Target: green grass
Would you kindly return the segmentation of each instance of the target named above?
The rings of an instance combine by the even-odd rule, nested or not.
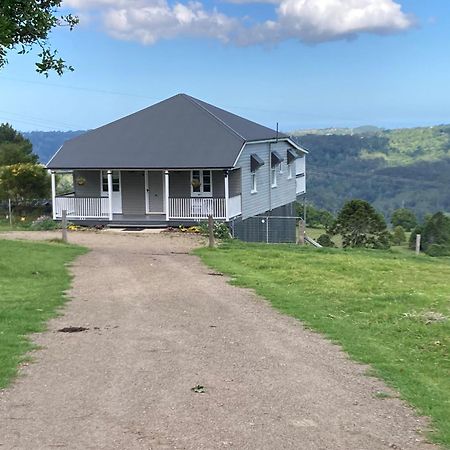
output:
[[[7,386],[17,373],[18,366],[26,357],[26,352],[33,348],[27,334],[44,330],[46,321],[57,314],[58,308],[67,300],[63,292],[70,286],[70,277],[67,270],[67,264],[87,250],[77,246],[54,243],[38,243],[19,241],[0,240],[0,388]]]
[[[431,418],[434,430],[430,435],[435,441],[450,447],[450,310],[450,258],[431,258],[398,251],[353,250],[301,248],[293,245],[266,245],[231,242],[214,249],[201,249],[196,251],[208,265],[233,277],[233,284],[252,288],[283,312],[299,319],[307,326],[322,333],[339,344],[356,360],[371,365],[374,372],[394,388],[421,413]]]

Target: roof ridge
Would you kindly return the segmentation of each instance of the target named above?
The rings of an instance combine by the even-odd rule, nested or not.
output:
[[[208,109],[198,102],[197,99],[186,94],[178,94],[182,96],[183,96],[197,106],[206,112],[210,115],[217,121],[223,125],[230,131],[241,139],[245,142],[248,140],[244,138],[244,137],[225,122]]]

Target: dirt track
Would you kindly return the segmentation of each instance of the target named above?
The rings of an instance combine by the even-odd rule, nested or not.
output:
[[[64,315],[50,322],[49,331],[36,336],[35,341],[44,348],[34,353],[35,362],[23,368],[22,375],[10,388],[0,393],[0,449],[219,449],[224,448],[247,449],[432,449],[416,431],[426,424],[398,399],[375,399],[375,392],[388,389],[380,382],[364,375],[366,368],[349,361],[339,349],[318,335],[303,329],[299,322],[279,314],[252,292],[227,285],[225,277],[213,275],[196,257],[187,254],[197,241],[180,235],[115,235],[108,233],[71,233],[70,240],[91,247],[91,252],[79,258],[71,269],[75,277],[71,295],[74,299],[64,308]],[[84,326],[90,330],[78,333],[60,333],[55,330],[67,326]],[[48,233],[19,234],[27,238],[52,237]],[[199,384],[205,387],[205,393],[194,393],[190,388]]]

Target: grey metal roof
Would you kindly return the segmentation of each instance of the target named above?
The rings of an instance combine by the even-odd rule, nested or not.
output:
[[[148,168],[163,169],[204,168],[231,168],[235,161],[244,143],[250,141],[272,139],[276,137],[276,131],[253,122],[184,94],[178,94],[168,99],[66,142],[46,166],[51,169],[95,169],[99,168],[118,169]],[[288,137],[280,133],[278,137]]]

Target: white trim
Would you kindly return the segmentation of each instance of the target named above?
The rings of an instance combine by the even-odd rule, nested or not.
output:
[[[241,148],[236,159],[235,160],[233,166],[233,168],[237,166],[236,165],[246,145],[246,143],[245,141]]]
[[[225,217],[226,221],[229,221],[229,176],[228,172],[225,172],[224,175],[224,184],[225,204]],[[211,185],[212,183],[212,178],[211,180]]]
[[[144,179],[145,199],[145,214],[150,214],[149,201],[149,192],[148,173],[150,171],[146,170],[144,172]]]
[[[270,178],[271,188],[276,188],[277,186],[277,173],[278,173],[277,169],[277,165],[270,167]]]
[[[166,221],[169,221],[169,171],[165,169],[164,174],[164,183],[163,187],[164,197],[164,205],[166,217]]]
[[[47,163],[46,166],[47,167],[56,156],[62,148],[63,146],[62,144],[59,148]]]
[[[51,171],[51,180],[52,200],[52,208],[53,218],[55,221],[56,217],[56,176],[55,171]]]
[[[113,191],[113,182],[112,171],[108,170],[107,174],[108,186],[108,217],[111,222],[113,219],[113,203],[112,199]],[[102,179],[102,190],[103,188],[103,177]]]

